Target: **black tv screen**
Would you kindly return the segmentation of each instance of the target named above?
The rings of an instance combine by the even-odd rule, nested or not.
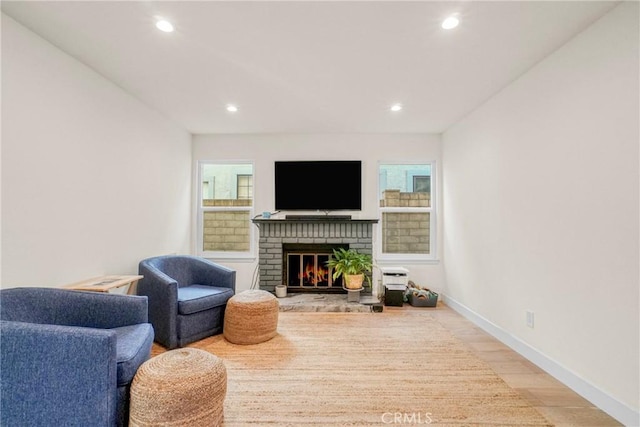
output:
[[[325,211],[348,210],[361,210],[362,185],[361,166],[361,161],[275,161],[275,210],[316,210]]]

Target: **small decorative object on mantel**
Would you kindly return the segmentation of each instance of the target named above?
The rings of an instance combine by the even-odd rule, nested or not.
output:
[[[406,301],[411,305],[417,307],[436,307],[437,304],[438,294],[425,287],[418,286],[413,281],[409,280],[407,288],[405,294]]]
[[[365,277],[370,287],[371,285],[371,278],[367,273],[371,272],[373,265],[372,258],[370,255],[358,252],[353,249],[338,248],[333,250],[333,256],[325,264],[333,270],[333,279],[338,279],[341,275],[344,276],[344,287],[348,290],[359,290],[363,289],[363,284]]]

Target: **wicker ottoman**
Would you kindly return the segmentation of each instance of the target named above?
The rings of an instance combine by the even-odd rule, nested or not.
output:
[[[269,292],[261,290],[247,290],[235,295],[228,300],[225,311],[223,333],[225,338],[231,343],[244,345],[264,342],[274,337],[277,333],[277,329],[279,306],[277,298]]]
[[[129,426],[215,426],[223,424],[223,406],[227,388],[227,372],[222,360],[214,355],[202,350],[191,348],[184,348],[169,351],[148,360],[142,364],[133,379],[131,390]]]

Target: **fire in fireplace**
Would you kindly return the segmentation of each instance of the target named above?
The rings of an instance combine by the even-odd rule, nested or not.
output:
[[[328,292],[326,291],[344,292],[341,277],[335,280],[332,278],[332,271],[325,265],[332,255],[332,249],[340,247],[344,247],[348,249],[348,245],[304,244],[283,244],[283,251],[284,255],[283,260],[284,265],[283,271],[287,275],[284,279],[290,291],[294,292],[315,291]]]
[[[288,253],[289,267],[289,277],[288,286],[310,286],[323,287],[330,286],[331,282],[331,278],[329,275],[329,269],[325,266],[326,262],[330,257],[326,254],[306,254]]]

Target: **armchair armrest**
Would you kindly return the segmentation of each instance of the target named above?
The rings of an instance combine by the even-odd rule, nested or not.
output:
[[[148,297],[149,307],[148,313],[150,322],[154,327],[156,340],[163,343],[169,343],[168,348],[175,348],[177,345],[176,333],[177,327],[177,309],[178,287],[177,281],[168,276],[147,262],[143,261],[139,263],[139,274],[144,277],[138,282],[137,289],[137,294]]]
[[[115,331],[66,326],[36,324],[8,321],[0,321],[0,372],[2,384],[1,395],[1,425],[73,425],[77,425],[114,426],[117,401],[116,388],[117,377],[116,358],[116,335]]]

